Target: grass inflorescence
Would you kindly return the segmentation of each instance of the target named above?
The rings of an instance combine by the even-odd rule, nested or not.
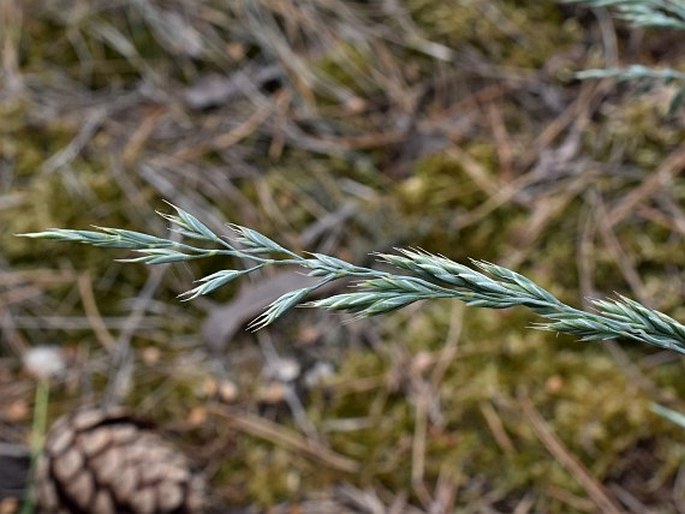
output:
[[[681,31],[685,30],[685,4],[679,1],[667,0],[563,0],[563,2],[580,4],[593,8],[609,8],[621,19],[633,26],[650,29]],[[671,101],[669,109],[669,116],[673,115],[682,104],[685,97],[685,74],[673,68],[658,69],[653,67],[634,64],[626,67],[616,68],[591,69],[576,73],[576,77],[582,80],[610,78],[633,83],[648,85],[659,82],[668,84],[673,83],[679,85],[679,89]]]
[[[354,265],[341,259],[320,253],[300,255],[284,247],[257,231],[240,225],[230,225],[236,235],[233,239],[220,236],[191,214],[180,208],[173,206],[177,214],[161,214],[171,224],[171,230],[188,239],[216,245],[209,248],[123,229],[100,227],[93,230],[52,229],[22,236],[81,243],[110,248],[129,249],[140,255],[122,261],[160,264],[193,260],[213,256],[240,258],[252,264],[243,270],[225,269],[200,278],[196,287],[180,295],[185,301],[204,295],[267,266],[300,266],[309,276],[321,279],[313,285],[289,291],[272,302],[248,327],[253,330],[258,330],[271,324],[294,307],[299,306],[351,312],[362,318],[387,313],[421,300],[455,298],[470,306],[497,309],[524,306],[549,321],[533,325],[539,329],[576,335],[584,341],[595,340],[625,339],[685,354],[685,326],[670,317],[623,296],[616,299],[594,300],[595,313],[568,306],[529,279],[507,268],[481,260],[471,260],[471,267],[419,249],[399,249],[395,254],[379,253],[375,255],[379,262],[398,270],[392,272]],[[332,281],[353,278],[350,291],[308,301],[313,292]],[[411,276],[400,272],[409,270]]]
[[[636,26],[650,28],[665,28],[685,30],[685,7],[682,2],[670,0],[562,0],[566,3],[573,3],[582,4],[594,8],[609,8],[614,9],[618,17]]]

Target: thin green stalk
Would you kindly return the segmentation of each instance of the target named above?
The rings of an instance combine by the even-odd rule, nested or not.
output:
[[[42,378],[37,381],[34,403],[33,420],[31,434],[31,467],[29,475],[29,480],[24,502],[21,510],[21,514],[33,514],[35,510],[35,496],[34,477],[37,461],[41,453],[47,428],[47,412],[49,401],[49,395],[50,387],[48,378]]]

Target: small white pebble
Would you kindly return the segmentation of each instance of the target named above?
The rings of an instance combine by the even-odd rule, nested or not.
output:
[[[323,385],[335,375],[335,369],[331,363],[324,361],[318,361],[305,375],[304,382],[308,388],[315,388]]]
[[[63,354],[60,348],[56,346],[37,346],[30,349],[23,355],[23,365],[27,371],[37,378],[44,379],[55,377],[63,373],[66,369],[67,365]]]
[[[285,383],[293,381],[298,378],[301,372],[301,367],[297,360],[290,358],[278,358],[269,364],[263,371],[263,377],[267,380],[274,380]]]
[[[235,403],[238,399],[239,395],[239,390],[237,386],[234,382],[227,380],[222,380],[219,385],[218,390],[219,397],[222,402],[229,404]]]

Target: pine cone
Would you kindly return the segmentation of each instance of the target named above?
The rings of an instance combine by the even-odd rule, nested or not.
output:
[[[195,514],[203,511],[204,482],[198,477],[191,474],[186,458],[152,430],[150,426],[125,414],[124,409],[86,409],[64,416],[55,422],[46,437],[44,448],[36,469],[36,502],[40,511],[47,514],[78,513],[103,514],[127,513],[132,514],[156,513]]]

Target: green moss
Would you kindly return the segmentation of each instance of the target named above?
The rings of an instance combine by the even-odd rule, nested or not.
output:
[[[590,203],[584,191],[546,219],[539,234],[529,228],[563,193],[542,179],[526,189],[530,202],[507,203],[471,224],[461,222],[493,197],[448,150],[417,154],[417,159],[398,155],[412,140],[367,148],[346,148],[345,136],[403,130],[407,119],[440,127],[445,103],[473,97],[488,81],[446,63],[438,65],[414,46],[380,38],[389,53],[381,64],[375,48],[341,39],[341,43],[304,59],[323,84],[310,99],[296,98],[283,114],[313,138],[343,138],[338,150],[314,152],[289,141],[276,161],[268,154],[266,133],[254,132],[234,154],[264,175],[233,179],[230,153],[205,152],[196,166],[225,166],[233,184],[252,204],[249,223],[241,218],[241,208],[228,202],[219,207],[229,220],[248,224],[285,243],[299,245],[298,234],[351,200],[359,210],[335,230],[336,254],[363,263],[369,251],[407,245],[420,246],[461,261],[471,256],[501,262],[520,250],[522,259],[516,268],[573,305],[580,303],[577,251]],[[585,500],[587,492],[543,445],[521,407],[521,394],[528,394],[550,428],[599,481],[616,481],[643,498],[669,487],[683,459],[683,431],[649,412],[650,401],[676,402],[685,395],[680,361],[655,366],[649,349],[622,345],[638,370],[655,388],[643,388],[600,344],[528,330],[537,319],[522,309],[499,311],[465,309],[458,351],[431,393],[425,452],[424,484],[431,492],[445,476],[459,486],[456,511],[473,513],[486,497],[502,512],[513,511],[522,498],[533,497],[532,512],[569,512],[556,493],[560,488]],[[198,455],[218,467],[212,483],[229,505],[257,504],[264,508],[345,482],[395,495],[414,490],[411,480],[418,391],[429,382],[457,310],[446,300],[401,310],[372,326],[374,348],[346,347],[345,332],[333,326],[325,341],[336,343],[339,368],[333,384],[304,403],[311,421],[332,449],[361,463],[360,474],[340,473],[272,442],[229,429],[216,419],[182,436],[184,441],[211,449],[220,440],[222,457]],[[77,228],[100,224],[160,232],[163,228],[131,210],[131,200],[107,171],[124,138],[118,118],[104,124],[64,171],[42,172],[45,161],[69,145],[82,128],[82,113],[47,113],[29,96],[0,102],[0,161],[10,163],[12,192],[22,196],[19,209],[0,210],[2,258],[19,270],[52,265],[91,273],[101,314],[112,316],[130,312],[130,299],[138,295],[150,274],[144,266],[113,263],[119,252],[15,238],[11,234],[55,226]],[[126,57],[95,33],[96,12],[70,28],[50,14],[27,18],[20,44],[22,70],[38,93],[64,93],[64,75],[84,89],[135,90],[147,72],[158,73],[168,84],[199,76],[198,70],[211,69],[215,61],[190,62],[165,49],[139,15],[124,6],[108,12],[108,20],[142,57]],[[582,36],[577,22],[563,19],[554,2],[408,0],[405,4],[424,37],[455,49],[458,58],[476,48],[482,61],[500,69],[538,69],[559,56],[569,69],[581,64],[564,53]],[[201,355],[200,325],[212,303],[230,299],[231,289],[181,308],[169,287],[163,286],[149,307],[166,320],[163,327],[136,333],[132,343],[137,357],[129,403],[164,421],[178,420],[208,401],[196,392],[209,373],[203,364],[182,359],[183,354]],[[649,96],[612,97],[592,119],[579,151],[580,162],[619,164],[589,184],[610,207],[641,184],[685,135],[676,121],[664,121],[662,89]],[[645,284],[644,291],[676,316],[685,317],[678,270],[683,264],[682,244],[671,227],[643,216],[613,227],[615,236]],[[544,106],[532,113],[507,93],[495,99],[511,139],[514,164],[557,115]],[[457,142],[494,186],[502,184],[498,151],[487,116],[478,114]],[[261,366],[251,334],[234,339],[228,351],[242,359],[232,370],[244,393],[238,408],[252,409]],[[600,234],[593,235],[592,284],[599,291],[630,290],[615,257]],[[75,284],[47,285],[42,293],[55,315],[83,316]],[[79,344],[93,352],[95,364],[106,357],[89,331],[49,331],[27,335],[31,342],[50,337]],[[171,268],[170,280],[179,288],[225,264],[218,260]],[[297,336],[303,318],[300,310],[273,332],[288,352],[301,350]],[[216,122],[216,113],[180,112],[165,122],[205,129]],[[150,210],[161,206],[157,191],[136,178],[137,162],[128,163],[127,175]],[[160,365],[146,368],[137,354],[148,344],[160,348]],[[104,389],[110,369],[97,369],[88,376],[96,396]],[[142,160],[172,150],[164,135],[161,143],[153,136]],[[503,447],[484,412],[497,415],[512,448]],[[669,185],[667,200],[678,206],[685,198],[682,180]],[[66,31],[78,28],[88,57],[77,53]],[[340,108],[338,96],[359,95],[361,110]],[[77,402],[64,391],[54,393],[59,410]],[[119,116],[144,117],[147,100]],[[564,101],[578,92],[570,88],[550,90]],[[357,422],[354,430],[335,430],[339,420]],[[427,356],[434,359],[422,372],[411,366]],[[289,429],[299,429],[287,415],[278,417]],[[197,353],[174,344],[190,339]],[[247,56],[260,56],[262,51],[250,46]],[[192,199],[208,193],[192,189]],[[305,249],[318,251],[318,240]],[[390,80],[398,91],[385,89]]]
[[[338,87],[347,89],[351,93],[364,97],[379,92],[378,85],[373,79],[371,75],[374,71],[375,59],[371,49],[365,45],[353,44],[349,42],[342,42],[316,62],[312,63],[312,69],[322,78]]]
[[[649,410],[650,395],[631,382],[625,371],[596,344],[572,342],[549,334],[521,331],[531,317],[516,310],[500,312],[469,309],[465,312],[463,334],[456,359],[448,365],[446,375],[431,400],[439,399],[439,408],[444,420],[440,425],[429,424],[429,437],[426,441],[426,482],[435,481],[447,461],[457,475],[488,483],[488,490],[512,498],[531,488],[538,492],[540,499],[536,506],[547,505],[553,512],[563,512],[545,499],[547,487],[563,488],[581,496],[585,493],[573,476],[549,455],[518,406],[521,388],[528,390],[550,427],[564,442],[570,452],[586,464],[597,477],[611,476],[616,456],[648,435],[658,438],[668,433],[668,426],[656,422]],[[381,379],[375,388],[337,398],[328,415],[335,418],[368,418],[372,426],[351,434],[341,433],[331,436],[333,446],[363,462],[363,482],[379,482],[391,489],[410,487],[411,441],[415,418],[414,376],[408,367],[400,382],[400,393],[390,391]],[[404,327],[409,360],[419,352],[439,352],[453,311],[446,302],[426,307]],[[395,360],[388,357],[397,351],[397,342],[389,343],[387,352],[356,352],[346,355],[339,373],[347,383],[385,376]],[[510,454],[499,446],[482,415],[483,402],[494,406],[516,450]]]
[[[558,6],[551,2],[542,2],[534,4],[511,1],[484,2],[455,0],[447,1],[423,0],[411,0],[409,4],[414,18],[425,31],[429,38],[434,38],[458,50],[469,45],[474,46],[495,63],[504,63],[508,66],[524,68],[537,68],[545,64],[549,56],[580,37],[578,27],[571,23],[560,23],[562,17]]]
[[[639,95],[634,92],[630,93],[630,99],[621,99],[617,104],[607,103],[603,106],[604,124],[592,126],[585,136],[589,147],[593,148],[598,157],[605,160],[611,155],[621,155],[625,162],[646,169],[656,169],[664,159],[664,152],[680,143],[685,137],[685,128],[676,123],[665,120],[668,103],[665,99],[666,87],[658,86],[651,93]]]

